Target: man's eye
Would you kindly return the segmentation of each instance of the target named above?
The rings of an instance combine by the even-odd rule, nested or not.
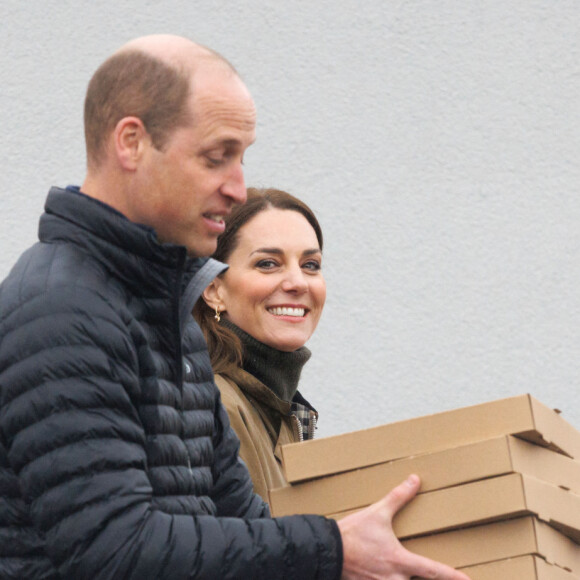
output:
[[[223,164],[223,159],[214,157],[206,156],[206,158],[208,162],[211,166],[219,166],[222,162]]]

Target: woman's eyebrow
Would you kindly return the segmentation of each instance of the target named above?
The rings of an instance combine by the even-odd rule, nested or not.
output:
[[[281,255],[284,253],[282,249],[278,248],[259,248],[255,250],[249,255],[252,255],[258,253]],[[302,251],[302,255],[308,256],[322,253],[319,248],[313,248]]]
[[[279,248],[259,248],[255,250],[249,255],[252,255],[256,253],[262,253],[271,254],[282,255],[283,251]]]

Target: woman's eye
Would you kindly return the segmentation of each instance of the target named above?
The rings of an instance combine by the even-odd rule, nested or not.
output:
[[[321,263],[317,261],[307,261],[302,267],[308,270],[317,271],[321,270]]]
[[[270,259],[264,259],[259,261],[256,265],[256,267],[263,269],[269,269],[273,268],[277,266],[277,264],[274,260]]]

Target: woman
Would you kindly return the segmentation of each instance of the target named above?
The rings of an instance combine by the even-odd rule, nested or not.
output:
[[[304,345],[317,326],[326,299],[326,284],[321,270],[323,240],[320,226],[312,211],[302,202],[286,192],[274,189],[261,190],[249,188],[247,203],[236,208],[226,220],[226,230],[220,237],[214,258],[228,264],[230,268],[210,284],[196,305],[194,312],[207,340],[217,384],[232,425],[241,441],[240,455],[249,468],[256,492],[268,502],[268,490],[287,484],[281,468],[279,446],[312,438],[318,414],[297,390],[300,374],[311,353]]]

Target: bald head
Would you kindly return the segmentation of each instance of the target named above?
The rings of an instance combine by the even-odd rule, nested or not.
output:
[[[223,56],[209,48],[194,42],[186,38],[173,35],[160,34],[141,37],[130,41],[120,48],[118,52],[136,50],[147,54],[172,66],[184,69],[189,69],[193,73],[198,66],[205,65],[225,66],[235,73],[235,69]]]
[[[107,141],[119,121],[128,116],[138,117],[143,122],[156,148],[161,149],[172,131],[191,122],[187,109],[193,78],[199,70],[216,69],[224,73],[238,75],[232,65],[219,54],[186,38],[170,35],[151,35],[132,40],[123,46],[100,66],[90,81],[85,101],[85,135],[89,170],[97,168],[105,158]]]

